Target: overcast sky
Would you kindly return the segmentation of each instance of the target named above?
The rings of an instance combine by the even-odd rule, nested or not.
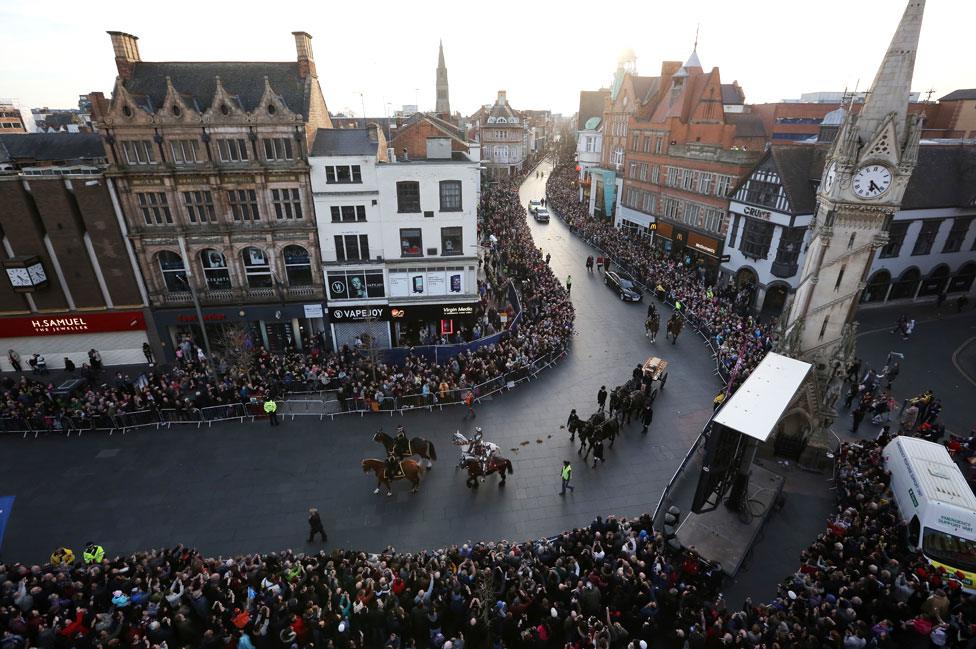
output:
[[[452,109],[468,114],[493,101],[498,89],[506,89],[512,106],[572,114],[577,110],[579,91],[609,85],[620,51],[633,47],[640,74],[657,75],[662,60],[685,60],[692,50],[696,27],[700,23],[699,54],[704,68],[720,67],[723,82],[740,81],[749,103],[776,101],[809,92],[863,88],[870,83],[908,0],[822,0],[802,3],[791,0],[703,0],[675,3],[650,0],[589,2],[559,0],[510,2],[337,2],[252,2],[248,0],[171,0],[161,3],[59,0],[0,0],[0,97],[15,98],[32,107],[75,107],[78,95],[96,90],[111,93],[116,72],[107,30],[127,31],[138,36],[141,55],[147,61],[270,61],[295,60],[293,30],[311,32],[319,77],[330,111],[362,114],[361,92],[369,115],[380,116],[405,104],[419,103],[421,110],[433,108],[438,38],[444,39]],[[957,88],[976,87],[976,68],[968,45],[976,19],[976,3],[971,0],[928,0],[915,76],[914,91],[934,90],[933,100]]]

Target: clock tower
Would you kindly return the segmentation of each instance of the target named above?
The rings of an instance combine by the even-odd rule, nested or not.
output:
[[[788,315],[780,345],[782,352],[814,363],[818,371],[808,390],[808,443],[826,442],[826,429],[836,416],[831,399],[837,372],[853,355],[855,328],[854,315],[877,249],[886,243],[893,214],[899,209],[907,185],[916,164],[922,117],[907,112],[925,0],[910,0],[859,114],[849,110],[828,154],[817,196],[817,210],[811,226],[813,234],[805,259],[800,281]]]

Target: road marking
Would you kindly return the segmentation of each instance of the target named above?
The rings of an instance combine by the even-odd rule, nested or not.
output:
[[[976,387],[976,380],[965,371],[963,369],[957,360],[959,355],[965,347],[976,341],[976,337],[972,337],[962,343],[953,353],[951,357],[951,361],[958,372],[968,381]]]

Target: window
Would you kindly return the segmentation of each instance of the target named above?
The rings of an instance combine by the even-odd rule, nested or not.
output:
[[[167,198],[165,192],[140,192],[136,194],[141,212],[144,218],[146,225],[158,225],[173,224],[172,216],[167,202]]]
[[[276,188],[271,190],[272,199],[272,203],[276,216],[277,220],[290,219],[303,219],[300,192],[298,188]]]
[[[336,252],[337,260],[341,262],[346,261],[365,261],[369,260],[368,235],[335,235],[334,239],[336,247]]]
[[[211,191],[186,191],[182,192],[183,199],[190,223],[201,223],[216,222],[215,211]]]
[[[721,231],[724,215],[724,211],[716,208],[705,207],[704,210],[703,228],[716,233]]]
[[[660,154],[662,153],[663,143],[663,139],[662,137],[658,137],[656,138],[655,147],[655,154]]]
[[[651,147],[651,138],[648,134],[643,137],[642,148],[642,153],[650,153]]]
[[[700,175],[698,191],[703,194],[710,194],[711,192],[713,179],[714,177],[712,173],[704,173],[704,172]]]
[[[328,184],[354,183],[360,183],[362,182],[360,165],[343,165],[339,166],[329,166],[325,167],[326,173],[326,179]]]
[[[286,277],[289,286],[307,286],[312,285],[313,281],[311,266],[310,256],[307,250],[301,246],[293,245],[284,247],[283,256]]]
[[[249,247],[242,250],[242,257],[247,284],[249,288],[271,288],[273,285],[273,280],[268,259],[263,250],[253,247]]]
[[[654,194],[648,193],[644,193],[643,198],[643,205],[642,207],[644,212],[650,214],[656,214],[656,198]]]
[[[364,205],[348,205],[346,206],[330,206],[332,223],[349,222],[366,222],[366,211]]]
[[[631,137],[631,150],[635,152],[639,151],[639,135],[635,133]]]
[[[419,188],[419,183],[414,181],[402,181],[396,183],[398,212],[401,213],[417,213],[421,212]]]
[[[173,161],[178,164],[190,164],[202,162],[199,153],[198,141],[194,139],[185,139],[183,140],[174,140],[170,142],[170,147],[172,154]]]
[[[666,185],[673,187],[678,185],[679,169],[674,167],[667,167],[667,178]]]
[[[636,179],[637,175],[637,162],[630,162],[628,168],[628,178],[632,179]]]
[[[940,226],[943,220],[924,220],[920,231],[912,252],[912,256],[925,255],[930,253]]]
[[[770,222],[751,218],[747,218],[743,230],[742,242],[740,248],[744,256],[758,260],[767,258],[769,250],[774,227]]]
[[[441,253],[443,256],[458,255],[463,255],[463,250],[462,227],[447,227],[441,229]]]
[[[902,246],[910,223],[906,221],[899,221],[891,224],[888,234],[888,243],[880,249],[879,258],[889,258],[896,257],[900,254],[900,250]]]
[[[462,211],[462,186],[461,181],[453,180],[447,181],[441,181],[439,185],[440,193],[440,212]]]
[[[243,162],[249,160],[247,143],[244,138],[218,138],[217,143],[218,153],[219,157],[222,162]]]
[[[716,185],[716,195],[723,197],[727,196],[728,193],[731,188],[734,179],[732,176],[724,175],[718,175]]]
[[[806,229],[801,227],[799,228],[787,228],[782,231],[775,261],[778,263],[788,265],[796,265]]]
[[[163,281],[167,291],[176,292],[189,290],[189,287],[185,267],[181,256],[175,252],[169,251],[161,251],[157,256],[158,261]]]
[[[150,140],[128,140],[122,142],[122,149],[128,165],[147,165],[154,163],[153,148],[153,142]]]
[[[264,138],[264,143],[265,159],[269,161],[284,161],[293,159],[293,150],[291,138]]]
[[[777,208],[777,200],[780,188],[778,184],[759,180],[752,178],[747,181],[745,201],[756,204],[774,208]]]
[[[681,212],[681,206],[680,202],[672,198],[664,198],[664,216],[672,220],[678,220]]]
[[[733,223],[731,227],[731,231],[729,239],[728,248],[733,248],[735,247],[741,215],[737,214],[734,214]]]
[[[237,190],[228,190],[228,197],[234,220],[237,221],[256,221],[260,220],[256,196],[256,191],[252,189],[241,189]]]
[[[973,221],[973,217],[958,217],[954,219],[943,249],[942,253],[947,253],[958,252],[961,248],[970,226]]]
[[[694,172],[688,169],[682,170],[682,189],[687,190],[692,190],[694,183]]]
[[[840,269],[835,283],[834,292],[838,291],[843,280],[844,275],[846,270],[846,264],[842,264]]]
[[[660,178],[660,168],[658,165],[654,165],[652,169],[651,182],[654,184],[659,184]]]
[[[412,229],[400,229],[400,248],[402,257],[418,257],[423,256],[422,236],[420,228]]]
[[[213,290],[225,290],[231,288],[231,281],[228,267],[224,255],[218,251],[213,249],[207,249],[200,252],[201,263],[208,289]]]
[[[963,571],[971,571],[976,570],[976,543],[957,535],[928,527],[924,527],[921,551],[933,560]]]

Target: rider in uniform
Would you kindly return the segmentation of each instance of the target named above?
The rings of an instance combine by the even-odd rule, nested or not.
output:
[[[394,453],[390,453],[386,460],[386,469],[387,477],[391,480],[400,476],[400,462],[398,458]]]
[[[405,434],[404,426],[398,425],[397,434],[394,440],[392,454],[397,457],[404,457],[411,454],[410,443]]]
[[[483,432],[481,427],[476,427],[474,436],[471,438],[468,449],[468,453],[478,459],[482,474],[487,474],[487,464],[489,459],[489,447],[483,443]]]

